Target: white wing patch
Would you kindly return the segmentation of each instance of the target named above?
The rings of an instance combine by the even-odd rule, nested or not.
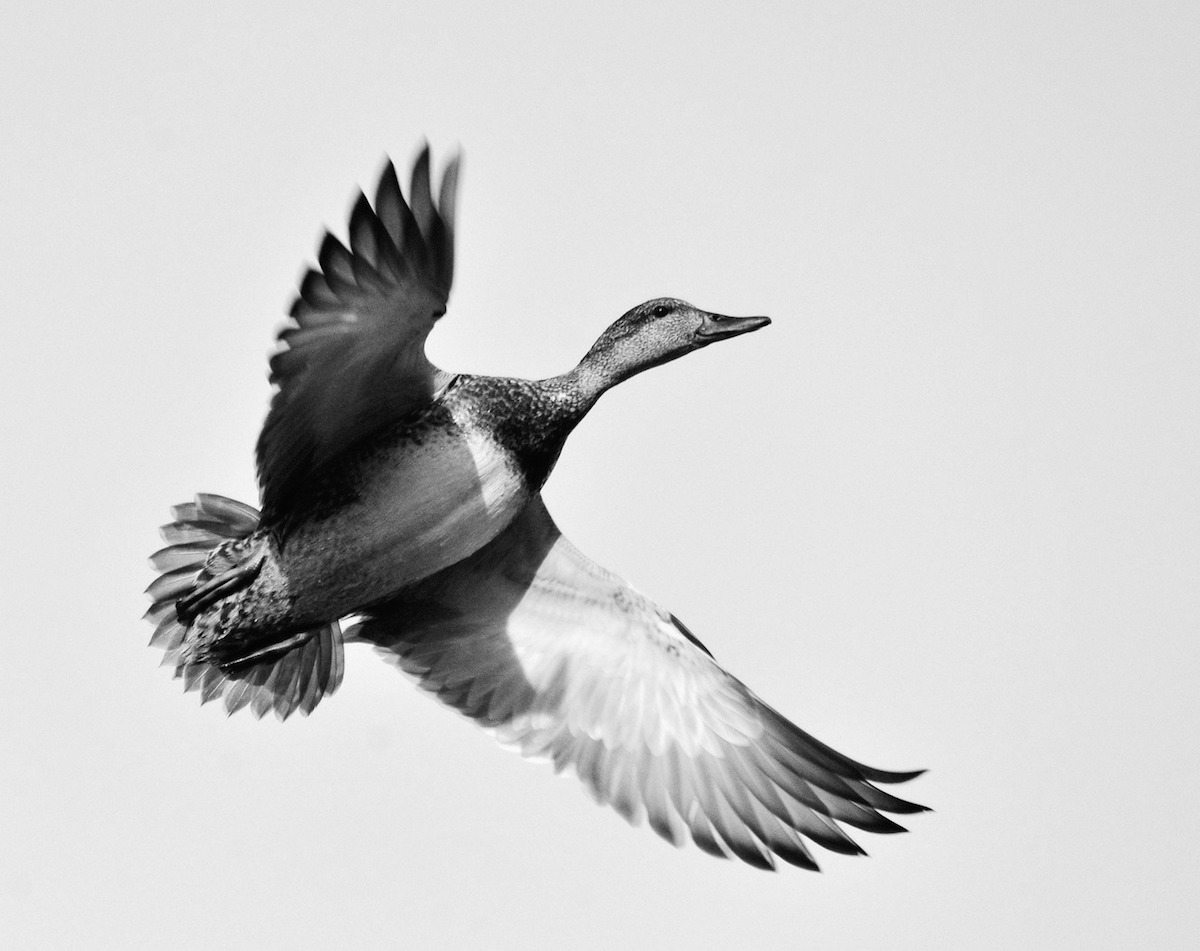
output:
[[[523,505],[528,496],[522,475],[509,457],[489,434],[477,429],[468,429],[464,427],[466,435],[466,446],[474,462],[476,477],[483,505],[492,519],[511,517],[515,509]],[[519,501],[515,507],[514,502],[519,497]]]

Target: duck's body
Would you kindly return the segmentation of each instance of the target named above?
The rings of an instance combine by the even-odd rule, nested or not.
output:
[[[212,495],[177,507],[163,533],[169,544],[151,560],[163,574],[151,586],[153,639],[189,686],[235,710],[308,713],[340,684],[344,639],[369,641],[446,702],[524,752],[573,766],[594,793],[633,821],[644,814],[658,833],[678,844],[687,835],[704,850],[770,868],[773,854],[799,865],[816,868],[800,834],[836,851],[860,852],[836,821],[880,832],[900,829],[878,811],[910,812],[922,809],[872,786],[913,777],[858,764],[805,735],[726,673],[678,619],[571,547],[549,517],[539,495],[570,433],[605,391],[636,373],[769,323],[765,317],[725,318],[670,297],[647,301],[615,320],[572,371],[541,381],[445,373],[424,358],[424,338],[444,311],[452,274],[455,162],[448,168],[437,205],[431,195],[427,150],[414,166],[410,209],[389,163],[372,205],[361,196],[350,219],[351,249],[327,235],[315,269],[306,276],[271,369],[278,389],[257,447],[264,511]],[[352,614],[364,619],[343,638],[339,622]]]
[[[440,400],[416,417],[389,428],[348,455],[346,461],[316,480],[283,531],[282,567],[295,592],[299,622],[332,620],[393,595],[398,590],[472,554],[502,531],[545,481],[521,462],[527,446],[506,444],[501,434],[506,415],[541,404],[535,388],[476,377],[461,377]]]
[[[407,586],[466,558],[495,538],[543,487],[569,434],[595,400],[574,374],[540,381],[464,374],[453,377],[431,405],[361,441],[314,475],[285,513],[261,523],[250,546],[239,540],[225,543],[220,561],[246,562],[239,545],[263,561],[252,583],[222,600],[207,637],[214,643],[237,643],[241,653],[302,630],[330,623],[389,598]]]

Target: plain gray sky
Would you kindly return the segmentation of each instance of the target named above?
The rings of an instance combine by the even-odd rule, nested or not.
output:
[[[126,3],[12,8],[0,41],[4,281],[2,566],[6,646],[0,676],[0,941],[7,947],[822,948],[1192,948],[1200,925],[1196,670],[1200,669],[1200,246],[1200,17],[1191,3],[764,3],[484,4]],[[341,228],[357,183],[373,184],[385,152],[405,166],[425,135],[439,157],[464,146],[457,285],[430,352],[446,368],[541,377],[569,368],[608,322],[640,300],[669,293],[729,314],[769,313],[773,327],[640,376],[606,397],[571,440],[545,494],[558,523],[580,548],[673,609],[735,674],[803,727],[850,755],[884,768],[931,768],[902,791],[938,810],[912,819],[910,836],[860,838],[872,857],[821,856],[826,872],[766,874],[667,845],[591,804],[577,785],[501,750],[361,648],[350,649],[344,687],[309,719],[277,724],[201,707],[156,667],[141,595],[166,509],[200,489],[255,501],[252,448],[268,400],[264,357],[323,223]]]

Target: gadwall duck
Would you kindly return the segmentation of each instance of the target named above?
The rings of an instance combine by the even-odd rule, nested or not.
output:
[[[445,310],[452,280],[457,159],[448,162],[435,203],[427,146],[415,160],[407,204],[393,165],[387,162],[372,203],[360,193],[349,219],[349,248],[327,233],[299,291],[270,367],[275,394],[256,449],[263,510],[207,493],[175,508],[152,564],[161,574],[150,587],[153,644],[202,702],[221,698],[227,710],[307,714],[342,681],[344,641],[368,642],[440,699],[525,756],[549,759],[557,771],[572,767],[597,800],[678,845],[690,837],[703,851],[771,869],[775,856],[800,867],[818,868],[802,836],[838,853],[862,852],[839,823],[875,832],[903,831],[884,814],[924,810],[873,785],[906,781],[920,773],[878,770],[849,759],[801,731],[723,669],[682,621],[579,552],[559,532],[539,496],[567,437],[605,391],[640,371],[769,324],[768,317],[722,317],[671,297],[645,301],[615,320],[572,371],[541,381],[447,373],[425,358],[424,340]]]

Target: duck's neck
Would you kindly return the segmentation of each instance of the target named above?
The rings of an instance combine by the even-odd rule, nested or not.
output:
[[[499,439],[515,453],[531,485],[538,490],[549,475],[568,436],[606,391],[644,367],[619,364],[599,341],[576,367],[564,374],[536,382],[504,380],[502,391],[504,403],[511,412],[498,415],[492,425]],[[478,378],[476,386],[486,385],[488,378]]]
[[[572,392],[587,412],[607,390],[643,370],[644,366],[618,359],[613,346],[602,336],[575,368],[554,380]]]

